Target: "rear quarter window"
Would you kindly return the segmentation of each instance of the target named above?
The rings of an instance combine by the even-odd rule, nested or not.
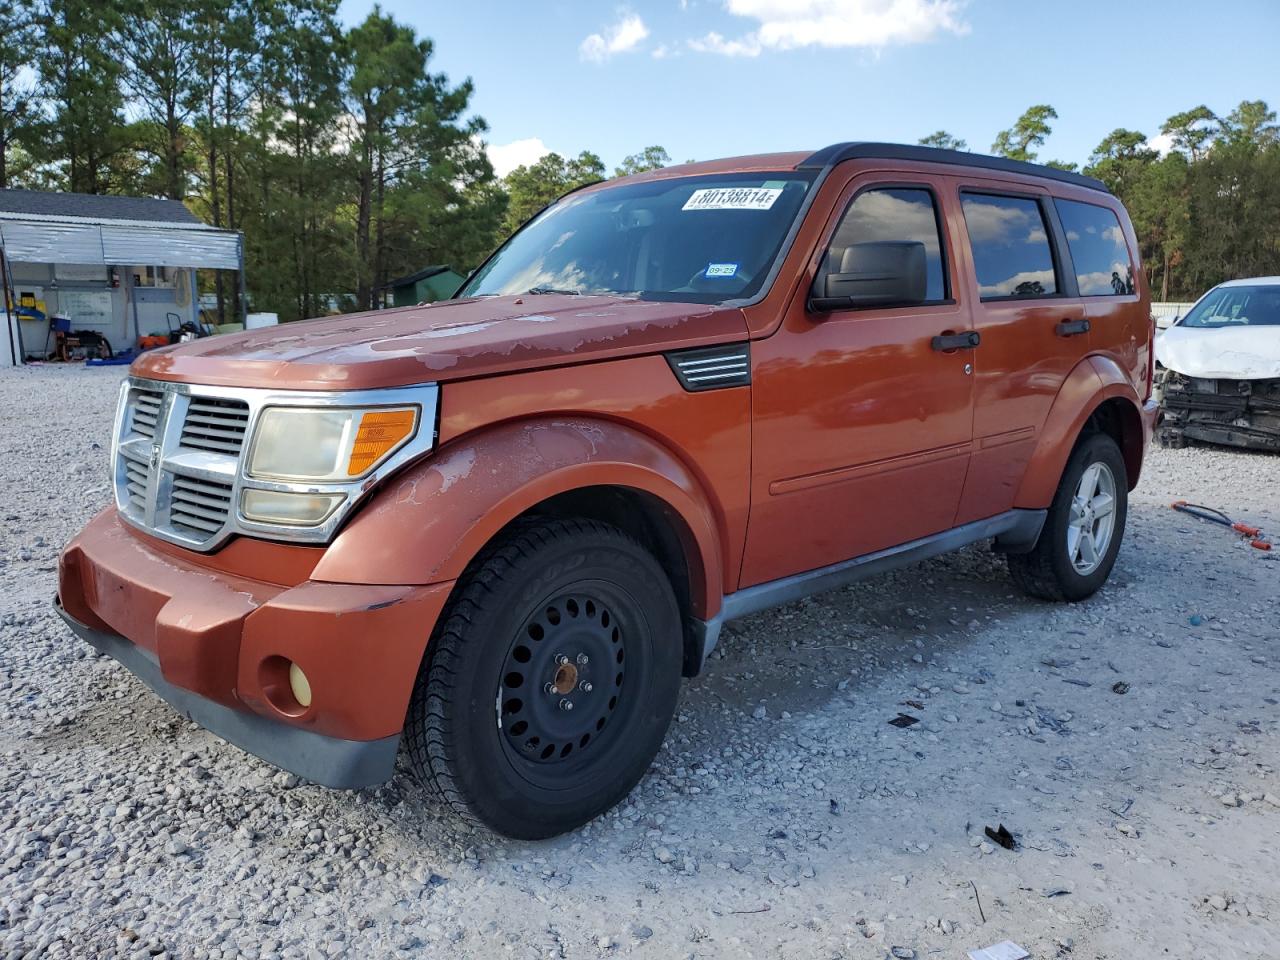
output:
[[[1057,199],[1055,205],[1065,233],[1081,296],[1104,296],[1133,294],[1135,290],[1133,267],[1123,230],[1115,212],[1108,208],[1082,202]]]
[[[988,194],[966,193],[962,195],[962,205],[980,292],[981,299],[1033,299],[1058,294],[1059,286],[1047,229],[1039,202],[1031,198]]]

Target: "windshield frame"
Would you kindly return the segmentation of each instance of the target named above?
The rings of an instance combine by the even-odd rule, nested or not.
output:
[[[1250,295],[1257,291],[1270,289],[1280,291],[1280,284],[1263,282],[1253,283],[1224,283],[1210,289],[1183,315],[1179,317],[1173,326],[1193,330],[1240,329],[1260,329],[1266,327],[1280,329],[1280,325],[1259,323],[1188,323],[1187,321],[1201,309],[1214,295],[1224,291],[1239,290],[1250,291]]]
[[[677,298],[664,298],[664,302],[690,303],[709,308],[751,306],[764,300],[772,291],[783,264],[790,253],[820,189],[832,167],[826,165],[817,170],[802,167],[708,171],[650,178],[650,182],[659,180],[712,179],[740,175],[767,177],[785,177],[809,181],[806,192],[767,270],[759,289],[749,297],[728,298],[710,303],[699,301],[684,301]],[[530,217],[473,270],[451,298],[457,300],[498,296],[494,294],[477,294],[468,292],[476,280],[490,263],[502,254],[513,241],[547,212],[567,199],[587,190],[607,190],[633,182],[630,178],[615,180],[598,181],[574,188],[544,206]],[[624,294],[581,294],[585,296],[625,296]]]

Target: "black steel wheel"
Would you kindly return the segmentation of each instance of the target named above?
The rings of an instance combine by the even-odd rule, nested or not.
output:
[[[507,754],[520,772],[535,783],[556,784],[594,742],[596,751],[607,741],[606,727],[626,695],[626,644],[618,617],[610,611],[610,584],[589,584],[582,592],[556,597],[530,615],[511,643],[501,674],[498,692],[499,711],[498,722]]]
[[[644,773],[659,748],[675,706],[681,666],[681,628],[678,607],[669,582],[653,557],[623,531],[590,520],[550,520],[521,530],[494,549],[461,583],[431,640],[406,723],[406,742],[416,771],[459,813],[500,833],[528,840],[551,836],[583,824],[622,799]]]

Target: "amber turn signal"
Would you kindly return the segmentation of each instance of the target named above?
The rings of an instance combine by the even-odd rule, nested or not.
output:
[[[416,411],[409,409],[368,412],[363,414],[352,448],[347,470],[348,476],[358,476],[407,438],[413,431],[416,419]]]

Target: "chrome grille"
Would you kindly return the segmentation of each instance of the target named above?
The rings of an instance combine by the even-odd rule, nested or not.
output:
[[[207,398],[192,398],[186,411],[180,438],[180,446],[187,449],[202,450],[239,457],[248,423],[249,409],[244,401]]]

